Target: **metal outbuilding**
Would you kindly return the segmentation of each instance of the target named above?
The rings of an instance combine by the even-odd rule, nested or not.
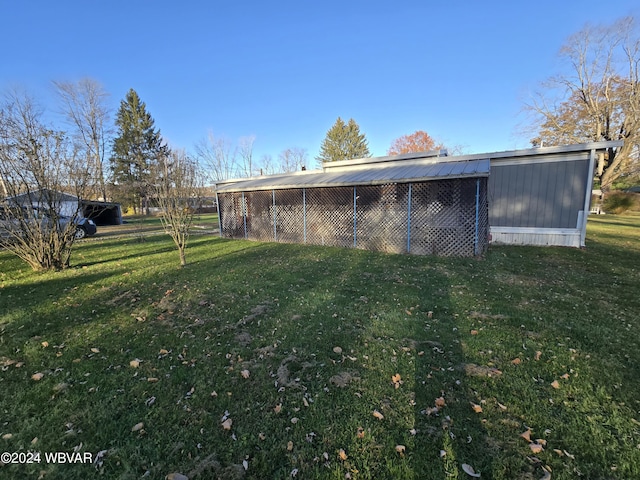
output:
[[[444,151],[429,152],[324,163],[322,171],[304,171],[285,175],[265,176],[219,182],[216,186],[220,216],[220,233],[222,237],[346,246],[402,253],[450,255],[476,255],[484,251],[489,243],[584,247],[596,159],[622,144],[622,140],[553,147],[549,147],[448,157]]]

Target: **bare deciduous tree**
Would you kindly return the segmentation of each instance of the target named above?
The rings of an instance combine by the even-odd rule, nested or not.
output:
[[[273,157],[269,154],[262,154],[260,161],[260,166],[259,170],[261,175],[269,175],[277,173],[277,168],[273,160]]]
[[[181,150],[177,150],[160,159],[156,176],[155,194],[161,211],[161,220],[166,232],[170,235],[178,249],[181,267],[186,265],[186,250],[191,229],[193,225],[194,214],[201,203],[202,187],[202,175],[197,163]]]
[[[90,175],[85,156],[79,154],[64,132],[47,127],[42,120],[42,112],[28,95],[15,92],[7,95],[0,109],[0,175],[6,195],[0,206],[0,245],[27,262],[34,270],[56,270],[68,267],[77,227],[73,220],[80,212],[79,198],[85,198]]]
[[[608,26],[588,26],[570,37],[559,53],[568,67],[567,72],[552,78],[544,84],[544,92],[538,93],[528,108],[537,116],[537,136],[531,141],[535,145],[547,145],[607,140],[624,140],[623,147],[609,149],[606,155],[600,156],[597,171],[603,191],[609,190],[616,179],[631,172],[630,167],[637,162],[638,148],[640,144],[640,84],[639,80],[640,50],[640,37],[634,19],[629,17]]]
[[[255,141],[255,136],[250,136],[239,138],[237,151],[239,158],[239,169],[238,174],[242,177],[250,177],[255,174],[253,160],[253,145]]]
[[[208,137],[202,140],[196,144],[195,149],[196,155],[202,167],[206,172],[208,181],[214,182],[236,177],[237,167],[236,150],[232,148],[231,141],[223,137],[218,137],[214,136],[213,132],[209,132]]]
[[[74,135],[78,150],[83,152],[87,158],[92,171],[94,195],[107,200],[105,173],[106,146],[108,142],[110,117],[110,112],[106,102],[109,96],[100,83],[89,78],[84,78],[76,83],[56,81],[53,82],[61,100],[63,113],[69,122],[74,128]]]
[[[278,173],[288,173],[298,171],[306,167],[308,160],[307,150],[299,147],[294,147],[283,150],[279,155]]]

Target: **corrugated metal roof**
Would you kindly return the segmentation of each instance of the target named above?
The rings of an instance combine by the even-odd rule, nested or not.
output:
[[[271,176],[255,177],[237,181],[217,184],[215,189],[219,193],[278,189],[330,187],[362,185],[377,185],[391,183],[405,183],[441,179],[447,179],[471,177],[485,177],[489,175],[490,163],[489,158],[480,160],[445,162],[436,162],[418,165],[395,165],[351,171],[327,172],[314,172]]]

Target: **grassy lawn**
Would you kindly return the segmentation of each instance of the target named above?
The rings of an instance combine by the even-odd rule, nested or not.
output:
[[[467,479],[463,464],[470,465],[486,479],[542,479],[549,471],[553,479],[640,479],[640,216],[603,216],[590,219],[586,250],[563,248],[492,247],[483,260],[390,255],[357,250],[225,240],[212,235],[195,235],[186,255],[190,265],[181,270],[170,238],[151,234],[143,243],[133,236],[100,236],[80,242],[72,258],[73,267],[61,273],[37,274],[2,251],[0,259],[0,452],[41,451],[41,463],[0,465],[0,478],[84,479],[88,478],[161,479],[176,472],[193,478]],[[96,465],[46,463],[44,452],[102,452]]]

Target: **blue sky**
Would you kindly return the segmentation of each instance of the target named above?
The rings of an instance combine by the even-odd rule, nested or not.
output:
[[[20,85],[48,107],[56,108],[50,81],[75,81],[88,76],[104,84],[114,112],[130,87],[136,90],[169,144],[189,150],[210,131],[234,142],[244,136],[255,135],[254,159],[268,153],[276,159],[280,151],[290,147],[306,148],[312,160],[318,153],[321,142],[337,117],[354,118],[367,137],[372,155],[385,155],[393,139],[420,129],[449,145],[461,145],[468,154],[528,147],[527,138],[517,132],[526,118],[520,110],[540,81],[562,70],[557,52],[567,37],[588,23],[610,23],[626,14],[640,18],[638,0],[450,1],[262,1],[129,0],[89,1],[0,1],[2,59],[0,63],[0,92]]]

